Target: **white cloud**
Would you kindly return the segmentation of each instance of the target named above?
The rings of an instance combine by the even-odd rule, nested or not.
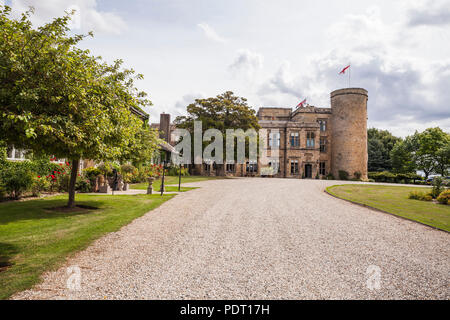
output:
[[[428,25],[435,26],[442,25],[446,25],[450,24],[450,1],[446,0],[433,0],[421,1],[415,0],[410,4],[411,8],[408,10],[408,14],[407,16],[409,25],[414,26]]]
[[[90,31],[101,34],[121,34],[127,27],[125,21],[117,14],[113,12],[99,11],[96,0],[47,0],[43,1],[23,0],[14,0],[12,3],[13,12],[17,15],[22,12],[26,11],[30,7],[34,7],[35,13],[32,18],[33,23],[40,25],[56,17],[59,17],[65,14],[65,12],[71,12],[74,8],[76,11],[70,26],[74,32],[81,31],[85,32]]]
[[[196,25],[204,32],[204,33],[207,38],[216,42],[220,42],[222,43],[226,42],[226,39],[220,36],[212,27],[205,23],[200,23]]]
[[[401,21],[391,24],[384,23],[378,8],[372,8],[364,14],[347,16],[329,27],[328,34],[331,50],[310,57],[309,63],[312,69],[307,75],[292,71],[289,61],[283,62],[275,72],[265,80],[257,92],[272,102],[278,97],[279,102],[287,101],[286,95],[291,99],[306,96],[312,105],[329,107],[329,95],[332,90],[348,86],[348,76],[338,76],[339,71],[351,61],[352,86],[363,87],[369,91],[368,111],[369,115],[369,126],[387,128],[391,127],[393,132],[400,135],[411,134],[411,126],[423,129],[432,125],[439,125],[448,131],[450,122],[450,109],[448,105],[450,98],[450,61],[437,61],[411,56],[415,45],[408,39],[418,34],[409,31]],[[400,41],[400,37],[406,37],[405,41]]]
[[[293,97],[297,97],[301,96],[301,87],[298,79],[294,79],[294,75],[289,61],[285,60],[281,64],[276,72],[267,81],[263,83],[258,92],[262,95],[268,95],[274,93],[279,93],[292,95]]]
[[[256,53],[251,51],[247,49],[238,50],[237,55],[231,65],[229,65],[229,70],[235,75],[243,75],[249,78],[255,77],[257,72],[263,68],[263,63],[264,59],[262,54]]]
[[[172,105],[164,107],[165,106],[158,106],[150,108],[150,118],[152,123],[159,122],[160,113],[164,112],[171,114],[171,122],[178,116],[186,114],[186,107],[197,99],[205,98],[207,96],[201,92],[193,92],[184,95]]]

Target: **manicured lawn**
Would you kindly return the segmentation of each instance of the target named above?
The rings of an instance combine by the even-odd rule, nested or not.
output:
[[[107,233],[116,231],[136,218],[157,207],[174,196],[167,194],[162,197],[158,195],[131,195],[109,196],[77,195],[77,203],[100,209],[92,210],[81,209],[71,213],[64,213],[60,211],[52,211],[47,209],[64,206],[67,200],[67,196],[57,196],[44,199],[19,202],[0,203],[0,295],[0,299],[6,299],[14,293],[28,288],[38,282],[40,276],[44,271],[55,268],[62,263],[67,256],[86,247],[94,240]],[[1,267],[5,265],[12,265],[6,268]]]
[[[408,199],[408,195],[412,191],[430,192],[431,188],[424,188],[397,186],[363,185],[337,185],[326,188],[327,192],[337,197],[385,211],[396,215],[447,231],[450,231],[450,205],[445,205],[424,201]]]
[[[166,192],[178,192],[178,188],[179,176],[165,176]],[[205,181],[207,180],[222,179],[226,177],[219,177],[197,176],[186,176],[181,178],[181,184],[185,183],[194,182]],[[130,189],[137,189],[146,190],[148,186],[148,183],[139,183],[130,185]],[[153,182],[153,190],[156,191],[160,189],[161,182],[161,178]],[[185,187],[181,186],[181,192],[188,191],[197,188],[193,187]]]

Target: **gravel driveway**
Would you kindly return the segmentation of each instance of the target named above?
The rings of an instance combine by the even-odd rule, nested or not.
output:
[[[98,240],[86,250],[75,255],[59,270],[45,274],[43,283],[30,290],[14,295],[16,299],[264,299],[356,299],[377,298],[415,299],[450,298],[450,234],[386,214],[368,209],[331,197],[323,192],[324,188],[337,182],[308,180],[244,178],[225,180],[214,180],[189,184],[203,187],[183,193],[125,227]],[[81,290],[66,290],[67,269],[72,265],[81,269]],[[380,273],[379,290],[376,283],[378,269]]]

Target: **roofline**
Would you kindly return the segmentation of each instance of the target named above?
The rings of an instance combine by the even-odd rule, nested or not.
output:
[[[139,117],[144,121],[149,119],[149,114],[148,114],[142,110],[134,107],[132,106],[130,106],[130,111]]]

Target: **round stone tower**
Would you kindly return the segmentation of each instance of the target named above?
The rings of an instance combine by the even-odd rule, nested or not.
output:
[[[335,178],[339,178],[339,169],[348,172],[350,178],[355,177],[355,172],[361,173],[361,179],[367,179],[368,154],[367,147],[367,106],[368,94],[367,90],[360,88],[347,88],[333,91],[331,94],[331,107],[332,111],[331,122],[331,171]]]

